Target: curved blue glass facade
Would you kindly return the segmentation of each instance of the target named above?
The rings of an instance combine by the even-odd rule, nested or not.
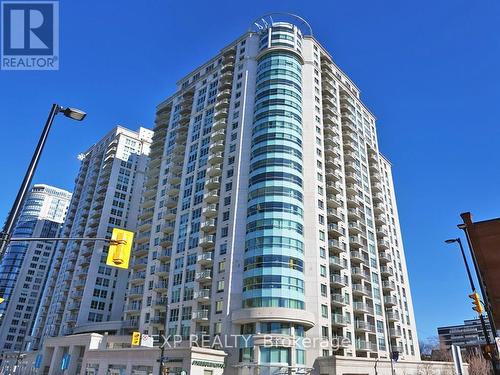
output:
[[[304,265],[303,208],[302,137],[302,66],[300,58],[294,51],[282,48],[264,53],[258,61],[249,176],[246,236],[243,287],[243,307],[280,307],[304,309]],[[272,47],[274,42],[279,41],[279,46],[294,48],[295,42],[286,36],[290,31],[284,28],[263,36],[263,40],[272,40],[263,47]]]

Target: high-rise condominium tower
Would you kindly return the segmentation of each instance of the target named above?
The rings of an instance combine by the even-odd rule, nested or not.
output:
[[[12,241],[8,247],[0,267],[0,296],[6,300],[0,305],[1,322],[0,331],[0,350],[5,351],[23,350],[29,336],[30,330],[35,320],[36,311],[40,301],[53,256],[55,245],[54,241],[36,241],[22,242]],[[14,230],[13,237],[53,238],[58,236],[62,224],[65,218],[71,198],[71,193],[51,186],[40,184],[35,184],[25,200]]]
[[[118,126],[87,151],[80,155],[81,167],[75,182],[75,188],[68,215],[62,231],[62,237],[81,238],[110,238],[112,229],[116,227],[135,230],[152,134],[151,130],[141,128],[136,132]],[[33,336],[33,348],[39,348],[40,340],[47,336],[67,335],[72,333],[114,331],[120,328],[128,276],[128,271],[106,266],[107,244],[102,241],[73,241],[62,243],[58,246],[53,265],[38,314]]]
[[[243,340],[235,347],[221,347],[229,354],[225,371],[231,373],[241,368],[264,372],[275,366],[289,366],[294,369],[311,368],[318,357],[335,355],[338,359],[389,358],[391,352],[399,351],[401,360],[419,360],[417,334],[390,164],[379,152],[374,116],[361,100],[359,90],[335,63],[328,51],[313,37],[308,25],[298,18],[280,21],[279,16],[256,21],[255,28],[224,48],[221,53],[179,81],[177,92],[158,106],[155,131],[125,310],[127,326],[149,334],[222,336],[240,334],[252,336],[251,340]],[[264,344],[263,335],[274,336],[275,347]]]

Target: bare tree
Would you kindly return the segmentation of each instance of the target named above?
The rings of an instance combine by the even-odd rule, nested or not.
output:
[[[493,375],[491,363],[487,360],[480,354],[471,352],[465,355],[465,360],[469,365],[469,375]]]
[[[433,350],[437,350],[440,348],[438,336],[432,336],[419,341],[419,346],[422,358],[422,359],[426,359],[429,360],[431,355],[432,355]]]

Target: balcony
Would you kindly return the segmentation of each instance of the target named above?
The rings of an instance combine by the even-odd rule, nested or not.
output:
[[[211,204],[206,206],[201,210],[206,217],[211,218],[216,217],[218,213],[218,204]]]
[[[132,284],[143,283],[146,276],[146,272],[144,271],[137,271],[133,272],[131,277],[130,278],[130,283]]]
[[[340,275],[339,275],[334,274],[330,275],[330,284],[334,287],[342,288],[343,287],[347,286],[348,284],[344,277]]]
[[[369,256],[367,252],[360,250],[351,250],[350,253],[350,257],[351,261],[358,263],[362,262],[367,263],[369,262]]]
[[[212,128],[213,131],[217,131],[219,130],[226,129],[227,125],[227,123],[226,119],[220,119],[222,120],[218,120],[213,123]]]
[[[386,313],[386,317],[389,322],[395,322],[400,321],[400,316],[398,312],[396,311],[389,311],[387,312]]]
[[[219,191],[217,190],[212,190],[204,194],[203,198],[205,202],[211,204],[216,203],[218,202],[220,198]]]
[[[395,282],[387,280],[383,280],[385,281],[382,281],[382,287],[383,291],[395,291],[396,289],[396,287]]]
[[[355,345],[357,351],[376,352],[377,350],[377,344],[373,342],[366,341],[360,340],[356,340]]]
[[[173,233],[175,229],[175,221],[166,221],[161,227],[162,232],[168,235]]]
[[[394,296],[385,296],[384,299],[384,303],[386,307],[390,307],[397,306],[398,302],[397,303],[397,298]]]
[[[391,328],[389,330],[389,334],[391,338],[400,338],[402,337],[402,333],[401,329]]]
[[[343,192],[342,184],[329,181],[327,181],[325,185],[328,192],[335,194],[342,194]]]
[[[330,155],[339,157],[340,155],[340,146],[326,145],[325,145],[324,149],[325,155]]]
[[[384,237],[389,235],[389,230],[388,232],[387,226],[383,225],[379,226],[377,226],[376,231],[377,236],[380,237]]]
[[[130,303],[126,305],[124,309],[125,312],[140,312],[142,307],[142,303]]]
[[[157,315],[159,316],[154,316],[150,318],[150,324],[164,327],[166,323],[166,316],[164,315]]]
[[[333,326],[337,326],[344,327],[350,324],[350,319],[346,316],[339,314],[332,314],[332,319],[331,321]]]
[[[352,289],[353,295],[364,296],[371,296],[371,288],[361,284],[352,284]]]
[[[346,251],[347,247],[345,243],[335,239],[332,239],[328,241],[328,245],[329,249],[330,250],[337,254]]]
[[[196,273],[196,281],[199,282],[203,282],[210,281],[212,278],[212,271],[210,270],[205,270]]]
[[[229,100],[227,97],[226,99],[222,99],[216,102],[215,106],[214,107],[215,111],[217,111],[221,109],[226,108],[229,106]]]
[[[164,292],[164,291],[168,290],[168,280],[161,280],[155,284],[155,287],[156,291]]]
[[[378,193],[383,191],[383,187],[382,184],[378,183],[374,183],[370,186],[372,187],[372,191]]]
[[[379,252],[379,259],[381,263],[388,263],[392,261],[392,256],[390,252],[388,251],[382,251],[384,252]]]
[[[375,203],[379,203],[384,202],[384,195],[381,193],[376,193],[372,195],[373,202]]]
[[[221,176],[222,172],[222,164],[217,164],[213,165],[208,168],[207,167],[206,174],[210,177],[214,177]]]
[[[216,189],[218,189],[220,186],[221,182],[221,178],[219,177],[213,177],[215,178],[210,178],[206,180],[205,185],[209,190]]]
[[[155,269],[155,274],[159,276],[163,276],[168,275],[169,271],[170,273],[170,269],[169,265],[164,265],[166,264],[158,266]]]
[[[344,296],[343,295],[334,293],[335,294],[331,294],[331,304],[335,306],[345,306],[349,304],[349,300]]]
[[[217,111],[215,111],[213,116],[214,120],[220,120],[228,117],[228,110],[226,109],[221,109]]]
[[[346,268],[347,268],[347,260],[338,256],[330,256],[329,259],[329,263],[331,268],[333,269],[340,270]]]
[[[155,299],[152,304],[154,308],[159,309],[157,310],[165,311],[168,304],[168,298],[164,297],[160,297],[160,298]]]
[[[209,289],[200,289],[200,290],[194,293],[194,299],[198,301],[199,302],[205,302],[210,300],[211,296],[211,290]]]
[[[171,234],[161,238],[160,241],[160,246],[163,246],[161,247],[166,248],[172,246],[173,238],[173,234]]]
[[[372,324],[368,322],[362,320],[359,320],[355,321],[355,330],[361,332],[368,332],[375,333],[375,326]]]
[[[331,208],[333,209],[327,209],[327,213],[328,219],[336,222],[341,221],[343,221],[345,216],[344,215],[342,210],[337,208],[338,209]]]
[[[365,229],[359,221],[353,221],[355,222],[350,222],[348,223],[349,233],[356,234],[360,234],[365,232]]]
[[[353,305],[353,310],[354,312],[370,314],[373,315],[374,313],[374,309],[366,303],[362,302],[354,302]]]
[[[345,235],[345,229],[338,224],[334,223],[330,223],[327,227],[330,234],[332,234],[337,237]]]
[[[206,252],[197,256],[197,262],[204,266],[208,266],[212,264],[213,262],[213,253],[211,252]]]
[[[354,279],[363,279],[369,281],[370,281],[370,276],[371,278],[370,272],[368,269],[364,269],[359,267],[352,267],[351,270],[351,277]]]
[[[209,310],[197,310],[199,311],[194,311],[192,314],[192,319],[198,322],[203,321],[208,321],[209,319],[210,313],[209,315]]]
[[[385,250],[390,248],[390,245],[388,241],[386,240],[379,240],[378,239],[377,244],[379,251],[381,250]]]
[[[146,267],[148,263],[148,259],[147,257],[144,257],[140,258],[135,258],[135,259],[133,263],[133,269],[136,270],[142,269],[146,268]]]
[[[217,225],[217,220],[213,218],[209,219],[207,219],[201,222],[201,230],[207,233],[211,234],[215,232]]]
[[[225,130],[218,130],[211,133],[211,139],[213,142],[218,141],[224,141],[226,136],[226,134]]]
[[[231,97],[231,90],[227,89],[219,92],[216,97],[217,100],[227,99]]]
[[[170,260],[171,256],[171,248],[167,249],[162,249],[162,250],[158,252],[158,259],[161,261],[166,261]]]
[[[222,152],[215,152],[211,154],[209,154],[208,158],[208,162],[210,165],[219,164],[223,162],[224,158],[224,153]]]
[[[214,235],[204,235],[206,236],[202,236],[199,241],[199,246],[200,246],[205,249],[209,248],[213,248],[215,245],[216,240],[216,236]]]
[[[381,275],[384,276],[388,277],[390,276],[394,276],[394,271],[392,267],[385,266],[381,266],[380,269]]]
[[[349,208],[348,211],[348,218],[351,220],[362,220],[364,215],[362,211],[357,208]]]
[[[351,248],[359,248],[363,247],[365,242],[361,236],[360,235],[356,235],[354,236],[349,236],[349,243]]]
[[[138,287],[133,287],[129,289],[128,293],[128,297],[131,298],[135,298],[142,297],[144,292],[144,287],[140,286],[136,286]]]
[[[342,207],[344,203],[341,196],[339,195],[329,194],[328,193],[326,197],[327,199],[327,207],[332,208],[337,208]]]
[[[223,140],[219,140],[212,143],[209,147],[209,151],[212,153],[220,152],[224,150],[225,146],[225,142]]]

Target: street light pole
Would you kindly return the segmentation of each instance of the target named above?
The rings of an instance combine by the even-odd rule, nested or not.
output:
[[[77,121],[81,121],[85,118],[86,114],[79,110],[71,108],[64,108],[57,104],[53,104],[39,140],[21,185],[19,189],[13,205],[9,213],[0,236],[0,260],[3,258],[3,254],[12,234],[15,222],[32,181],[33,176],[35,172],[41,155],[54,119],[58,113],[62,113],[66,116]]]
[[[444,241],[449,244],[456,242],[459,244],[460,249],[466,269],[471,289],[473,293],[476,293],[475,285],[465,253],[460,237],[455,239],[451,239]],[[483,314],[479,314],[479,318],[481,323],[486,342],[488,345],[491,344],[490,336],[486,326]],[[496,366],[496,360],[491,360],[492,364],[495,374],[499,373]]]

